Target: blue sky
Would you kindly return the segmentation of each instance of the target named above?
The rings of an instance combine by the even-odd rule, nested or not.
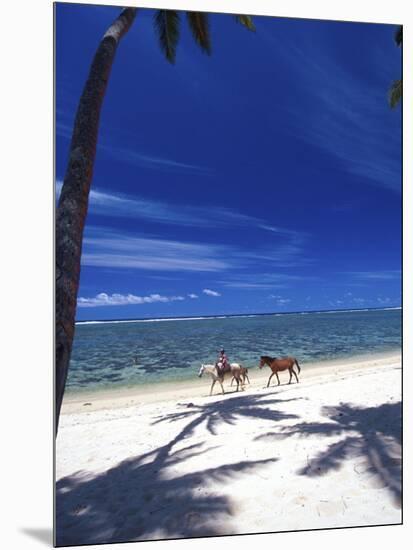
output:
[[[103,107],[95,168],[84,240],[77,320],[312,310],[399,306],[401,298],[401,107],[392,112],[387,103],[387,88],[401,73],[400,51],[393,43],[394,26],[386,25],[255,17],[256,33],[248,32],[229,15],[211,15],[212,56],[204,55],[193,41],[182,13],[181,36],[175,65],[171,65],[162,57],[152,25],[153,10],[139,10],[135,23],[118,48]],[[98,42],[120,9],[114,7],[56,4],[56,175],[58,192],[64,177],[75,110]]]

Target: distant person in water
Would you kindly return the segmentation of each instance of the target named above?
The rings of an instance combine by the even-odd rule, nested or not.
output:
[[[220,354],[216,363],[217,369],[219,374],[223,374],[226,370],[228,370],[230,365],[227,356],[226,356],[224,348],[222,348],[220,352]]]

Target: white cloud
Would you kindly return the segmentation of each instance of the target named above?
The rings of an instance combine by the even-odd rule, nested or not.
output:
[[[162,239],[128,236],[114,232],[106,231],[102,229],[89,227],[83,242],[82,266],[87,266],[167,271],[218,272],[237,266],[237,260],[231,257],[231,249],[221,245],[213,245],[202,243],[191,243]]]
[[[280,289],[288,287],[292,283],[301,281],[318,280],[318,278],[313,276],[304,276],[284,274],[264,273],[263,272],[257,273],[248,273],[233,275],[227,280],[216,280],[219,284],[230,288],[250,290]]]
[[[337,306],[339,307],[343,305],[345,301],[338,299],[335,300],[330,300],[329,299],[328,304],[333,307]]]
[[[283,284],[279,284],[271,283],[272,284],[264,283],[259,283],[243,281],[231,281],[233,280],[225,281],[220,280],[219,283],[227,287],[236,289],[253,290],[264,290],[276,288],[284,288],[287,286]]]
[[[348,272],[347,274],[354,276],[360,279],[371,280],[384,280],[401,279],[401,270],[384,270],[382,271],[362,271]]]
[[[222,295],[218,292],[210,289],[203,289],[202,292],[207,295],[210,296],[217,297]]]
[[[232,210],[223,208],[212,208],[181,204],[172,204],[157,200],[107,191],[98,191],[91,189],[89,196],[89,211],[93,213],[113,217],[127,217],[135,219],[142,219],[156,223],[200,227],[208,227],[233,225],[237,226],[258,223],[256,219]],[[59,197],[63,183],[59,179],[56,183],[56,196]]]
[[[257,265],[257,260],[264,258],[267,264],[284,265],[296,264],[306,260],[299,257],[301,250],[293,246],[281,244],[276,249],[263,247],[260,254],[259,249],[245,250],[240,247],[221,244],[200,242],[184,242],[152,237],[135,236],[118,232],[107,228],[94,226],[87,226],[83,243],[82,266],[161,271],[222,272],[227,271],[233,273],[243,268]],[[284,286],[286,282],[300,280],[301,277],[293,275],[247,274],[243,273],[221,283],[234,288],[272,288]]]
[[[188,293],[188,297],[192,299],[197,299],[198,297],[198,295],[193,293],[190,293],[189,295]]]
[[[137,151],[119,147],[115,147],[100,143],[98,147],[99,149],[104,151],[119,161],[126,162],[144,168],[155,169],[161,171],[180,173],[191,173],[195,175],[209,175],[213,173],[211,169],[203,166],[186,163],[163,157],[152,155],[148,155]]]
[[[277,48],[277,56],[281,56],[281,62],[287,62],[292,74],[303,83],[308,97],[311,97],[311,109],[305,109],[305,104],[299,101],[292,111],[286,103],[283,107],[289,109],[290,117],[291,131],[298,137],[336,157],[342,170],[366,179],[365,181],[400,193],[401,189],[400,133],[397,129],[398,125],[397,116],[393,118],[392,127],[396,131],[385,133],[381,130],[384,119],[383,98],[381,90],[370,84],[364,79],[356,79],[349,66],[344,63],[337,63],[335,56],[326,54],[314,57],[305,38],[300,44],[286,40],[282,48]],[[264,34],[267,39],[273,42],[274,38]],[[317,86],[314,82],[323,82],[324,86]]]
[[[124,295],[116,293],[109,295],[105,293],[101,293],[92,298],[87,298],[79,297],[77,303],[79,307],[88,307],[109,306],[132,305],[162,302],[162,303],[176,301],[181,301],[185,299],[181,296],[173,296],[169,297],[156,294],[152,294],[148,296],[138,296],[131,294]]]
[[[275,300],[275,301],[278,306],[284,306],[291,302],[291,300],[287,298],[283,298],[282,296],[276,295],[271,294],[270,296],[269,294],[269,298]]]
[[[134,237],[102,227],[87,226],[83,243],[82,266],[163,271],[179,271],[220,272],[253,266],[262,261],[280,267],[289,267],[308,264],[312,261],[305,257],[306,251],[304,244],[308,237],[307,233],[267,225],[260,219],[226,208],[217,208],[211,209],[206,206],[173,205],[160,201],[110,192],[96,191],[92,189],[89,198],[89,212],[100,215],[143,219],[155,223],[175,224],[183,226],[212,227],[226,226],[235,227],[254,227],[274,234],[274,242],[266,242],[252,250],[241,246],[231,246],[220,244],[178,242],[164,239]],[[271,277],[271,280],[261,273],[258,275],[247,275],[245,280],[240,276],[224,282],[225,286],[248,289],[283,288],[288,277]],[[56,193],[58,197],[62,187],[62,180],[56,180]]]
[[[282,241],[276,249],[267,247],[263,252],[263,259],[281,260],[291,260],[291,256],[302,253],[302,245],[308,237],[306,233],[265,224],[261,219],[240,212],[229,208],[191,205],[185,204],[173,204],[157,200],[110,191],[98,191],[91,189],[89,195],[89,212],[110,217],[125,217],[146,220],[155,223],[177,225],[187,227],[202,227],[206,228],[223,227],[252,227],[273,233],[276,239]],[[56,183],[56,197],[58,200],[63,184],[62,180],[58,179]]]

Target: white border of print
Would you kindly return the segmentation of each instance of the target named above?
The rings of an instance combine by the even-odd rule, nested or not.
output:
[[[23,548],[28,550],[52,544],[52,427],[53,265],[52,121],[53,43],[53,7],[51,0],[21,0],[17,3],[6,3],[2,12],[2,128],[2,216],[2,301],[3,306],[1,385],[2,427],[1,484],[2,524],[1,543],[6,549]],[[413,221],[407,206],[413,204],[412,181],[412,123],[404,125],[404,316],[404,489],[404,525],[400,526],[291,533],[218,538],[143,543],[154,550],[167,546],[168,550],[187,548],[203,550],[210,547],[237,549],[256,544],[262,547],[316,548],[320,550],[341,550],[353,545],[383,550],[393,546],[403,549],[412,537],[412,492],[413,482],[411,420],[413,413],[409,388],[413,386],[413,359],[409,335],[413,334],[411,317],[412,303],[411,268]],[[282,16],[404,24],[404,67],[413,67],[413,21],[407,1],[349,0],[338,2],[327,0],[291,0],[282,3],[271,0],[141,0],[139,6],[260,14]],[[412,71],[404,70],[404,120],[413,121]],[[110,545],[111,549],[137,549],[136,544]],[[99,3],[123,6],[124,2],[113,0]]]

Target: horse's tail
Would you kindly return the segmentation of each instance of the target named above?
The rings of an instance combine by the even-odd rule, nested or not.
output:
[[[297,359],[295,359],[295,363],[298,369],[298,373],[300,373],[301,369]]]

